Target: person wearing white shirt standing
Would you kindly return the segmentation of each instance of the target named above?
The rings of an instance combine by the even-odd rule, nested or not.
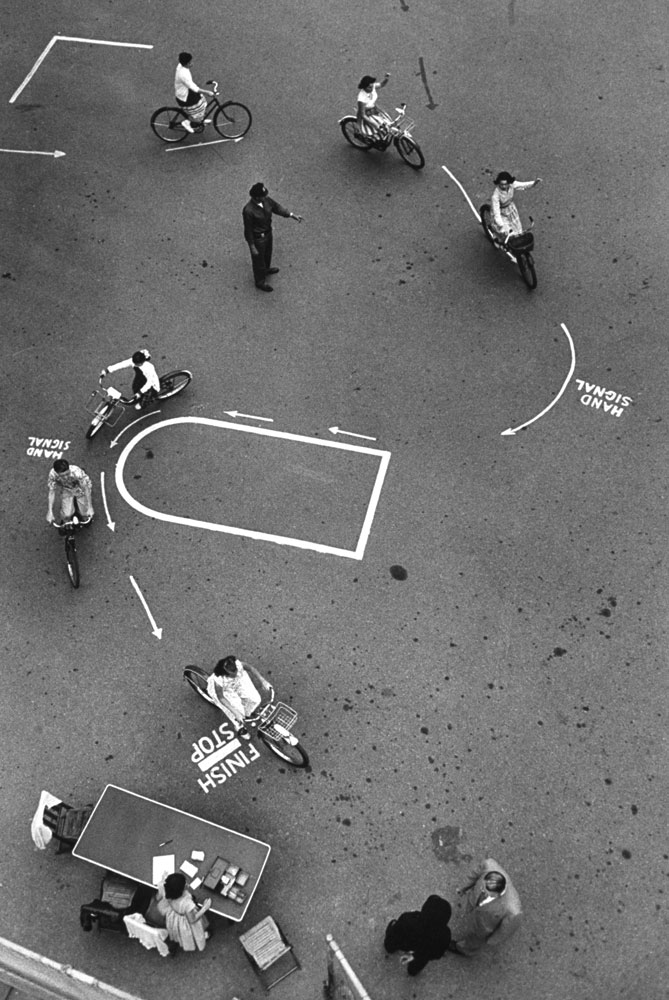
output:
[[[203,118],[206,107],[206,102],[202,95],[204,93],[211,95],[211,92],[197,86],[193,80],[190,68],[193,60],[192,54],[184,51],[179,54],[174,83],[175,89],[175,98],[178,104],[186,114],[199,121]],[[189,119],[185,119],[181,124],[186,130],[193,133],[194,131]]]

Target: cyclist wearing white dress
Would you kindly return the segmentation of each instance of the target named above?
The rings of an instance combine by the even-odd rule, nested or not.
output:
[[[523,228],[518,211],[514,203],[514,191],[531,189],[541,183],[541,178],[525,182],[519,181],[507,171],[502,171],[495,178],[494,182],[495,186],[491,200],[491,210],[494,227],[498,235],[504,239],[522,234]]]
[[[360,132],[370,138],[374,138],[378,132],[383,130],[386,124],[392,120],[386,113],[376,107],[378,96],[378,90],[384,87],[388,82],[390,74],[386,73],[383,81],[379,84],[374,76],[365,75],[358,84],[357,107],[357,121]]]
[[[174,80],[175,94],[175,99],[184,112],[195,120],[199,122],[203,119],[206,107],[206,102],[202,96],[203,93],[211,95],[212,91],[205,90],[197,86],[193,80],[190,68],[193,60],[192,54],[185,52],[180,52]],[[192,133],[193,129],[188,118],[181,123],[184,129]]]
[[[218,661],[207,681],[207,693],[229,718],[239,735],[248,736],[243,723],[253,714],[260,704],[262,699],[242,662],[234,656],[228,656]]]
[[[141,409],[142,405],[150,400],[154,393],[158,393],[160,386],[159,376],[151,360],[150,354],[145,348],[135,352],[132,357],[103,369],[101,375],[105,376],[110,373],[130,367],[134,369],[132,388],[136,401],[136,408]]]

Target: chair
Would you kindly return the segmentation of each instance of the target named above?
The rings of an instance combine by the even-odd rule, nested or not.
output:
[[[58,843],[57,853],[67,853],[71,852],[83,830],[90,816],[93,809],[92,805],[80,808],[73,807],[61,801],[57,805],[45,807],[43,813],[43,825],[52,832],[52,836]]]
[[[136,898],[141,887],[138,883],[113,873],[107,872],[101,881],[99,898],[101,902],[124,914],[137,909]]]
[[[291,945],[273,918],[269,916],[238,937],[255,972],[264,988],[267,992],[293,972],[299,969],[300,965],[293,953]]]

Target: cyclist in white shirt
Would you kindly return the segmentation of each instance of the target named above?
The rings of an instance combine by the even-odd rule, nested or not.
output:
[[[245,720],[251,717],[260,704],[262,699],[242,662],[234,656],[226,656],[217,663],[207,682],[207,691],[232,722],[238,734],[248,738],[248,733],[244,725]]]
[[[201,95],[205,93],[211,95],[211,91],[198,87],[193,80],[190,68],[193,58],[192,54],[185,52],[180,52],[175,75],[175,97],[178,105],[189,115],[196,111],[204,116],[204,110],[206,103]],[[194,131],[189,120],[185,118],[182,124],[186,130],[192,133]],[[205,106],[200,108],[201,103]]]
[[[152,398],[152,394],[158,392],[160,388],[159,378],[156,369],[150,359],[150,354],[145,348],[135,352],[132,357],[103,369],[101,375],[103,376],[121,369],[133,367],[134,371],[132,388],[136,401],[136,408],[139,409]]]

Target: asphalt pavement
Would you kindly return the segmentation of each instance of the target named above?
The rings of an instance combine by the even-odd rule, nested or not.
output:
[[[145,998],[251,998],[262,993],[237,940],[239,926],[222,926],[203,954],[166,961],[126,940],[81,933],[78,906],[96,896],[101,872],[70,857],[34,850],[29,825],[41,788],[83,804],[113,783],[257,837],[273,846],[267,868],[242,930],[271,913],[288,935],[303,968],[275,990],[276,999],[314,1000],[325,977],[325,935],[332,932],[374,1000],[410,997],[629,1000],[667,998],[667,697],[666,364],[667,259],[666,5],[594,4],[475,0],[451,9],[437,0],[327,5],[310,0],[221,6],[164,2],[21,5],[9,0],[3,40],[2,381],[4,669],[1,935]],[[292,772],[265,752],[215,788],[201,786],[192,748],[218,721],[181,679],[186,663],[210,665],[229,652],[258,667],[295,708],[311,768]],[[381,948],[386,922],[436,892],[453,901],[477,859],[492,855],[511,873],[524,906],[523,928],[501,951],[470,960],[449,955],[412,980]],[[218,79],[222,93],[252,109],[253,127],[240,143],[215,143],[212,129],[169,151],[148,128],[151,112],[170,101],[177,53],[194,52],[194,80]],[[148,346],[159,370],[186,367],[194,373],[188,390],[133,427],[134,410],[88,443],[86,404],[101,368]],[[406,101],[427,166],[415,172],[395,152],[359,152],[346,144],[336,121],[352,110],[361,75],[392,73],[381,103]],[[514,266],[488,244],[466,200],[441,165],[458,178],[476,207],[489,199],[497,170],[544,183],[516,198],[523,219],[534,218],[538,288],[529,293]],[[95,481],[96,520],[79,541],[82,587],[69,587],[60,538],[46,524],[46,476],[57,451]],[[274,294],[255,290],[240,217],[250,185],[259,180],[304,223],[276,218]],[[27,76],[55,34],[89,41],[57,40],[29,80]],[[117,471],[124,448],[123,481],[134,505],[118,491]]]

